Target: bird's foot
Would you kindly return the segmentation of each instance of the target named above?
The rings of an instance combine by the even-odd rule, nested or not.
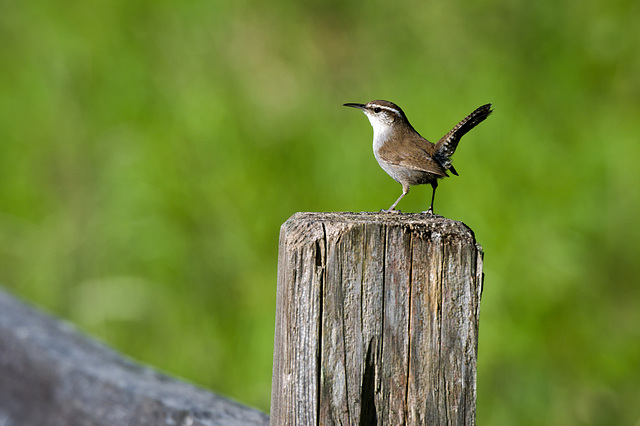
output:
[[[444,216],[440,215],[434,213],[432,209],[430,209],[426,211],[421,212],[423,213],[421,214],[425,214],[432,217],[437,218],[444,218]]]
[[[395,210],[397,209],[390,208],[390,209],[382,209],[381,208],[380,213],[403,213],[399,210]]]

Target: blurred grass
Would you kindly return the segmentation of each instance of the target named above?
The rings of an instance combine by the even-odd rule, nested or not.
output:
[[[637,424],[640,419],[640,368],[640,262],[640,173],[640,108],[639,3],[631,1],[508,2],[456,0],[448,2],[348,2],[152,1],[70,2],[37,0],[0,3],[0,172],[0,281],[15,293],[66,318],[137,359],[266,411],[269,407],[279,225],[296,211],[373,211],[387,207],[400,194],[400,187],[379,169],[371,152],[371,130],[366,118],[339,105],[385,98],[400,104],[421,134],[434,141],[481,103],[494,102],[495,114],[463,140],[454,162],[461,176],[441,182],[435,211],[471,225],[486,251],[478,375],[478,423],[494,425],[588,425]],[[424,211],[431,189],[415,188],[398,206],[405,211]]]

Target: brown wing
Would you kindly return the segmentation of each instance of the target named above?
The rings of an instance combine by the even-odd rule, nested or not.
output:
[[[445,170],[432,156],[434,151],[435,145],[423,138],[401,137],[396,139],[393,143],[386,143],[379,149],[378,154],[382,160],[388,163],[414,170],[418,170],[430,173],[437,176],[446,177],[448,176]]]

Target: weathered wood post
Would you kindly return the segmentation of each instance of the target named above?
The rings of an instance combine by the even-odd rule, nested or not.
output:
[[[280,233],[275,341],[271,407],[271,425],[367,425],[372,424],[475,425],[477,345],[479,306],[482,289],[482,249],[476,242],[473,232],[462,223],[443,218],[416,214],[355,213],[297,213],[284,223]]]

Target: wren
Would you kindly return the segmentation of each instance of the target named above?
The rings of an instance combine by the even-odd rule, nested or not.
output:
[[[433,190],[430,207],[425,213],[432,214],[435,194],[439,179],[449,176],[447,170],[458,176],[456,169],[452,166],[451,157],[456,149],[461,137],[487,118],[492,113],[491,104],[487,104],[479,107],[461,121],[435,144],[422,137],[411,125],[402,109],[392,102],[381,100],[375,100],[366,104],[348,103],[343,105],[362,110],[369,120],[373,128],[373,149],[375,157],[382,169],[386,172],[395,180],[402,185],[402,193],[386,212],[394,212],[398,203],[409,191],[412,185],[431,184]]]

